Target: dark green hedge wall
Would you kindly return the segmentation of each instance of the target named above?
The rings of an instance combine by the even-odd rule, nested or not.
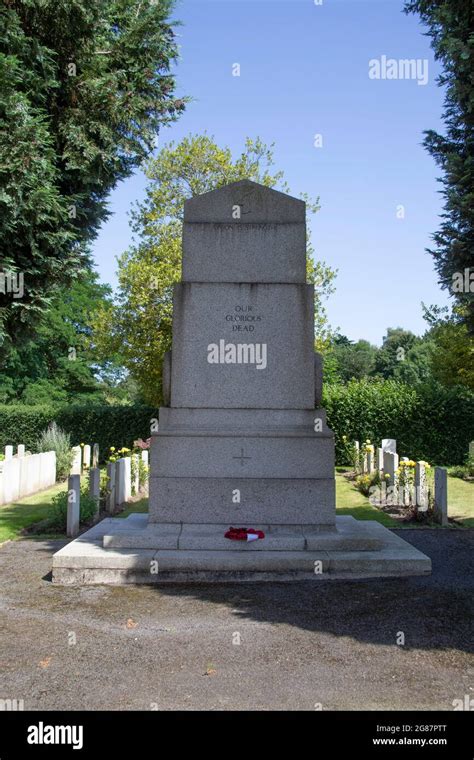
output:
[[[71,405],[59,408],[44,406],[0,405],[0,451],[6,445],[24,443],[29,450],[34,450],[36,440],[51,421],[55,420],[60,427],[71,434],[71,445],[78,445],[82,442],[91,444],[98,443],[100,448],[100,457],[102,462],[110,446],[120,447],[124,446],[131,447],[137,438],[148,438],[150,434],[150,423],[153,418],[158,418],[158,410],[144,406]]]
[[[323,404],[327,411],[329,425],[336,434],[336,464],[345,464],[342,442],[342,436],[363,441],[368,438],[377,445],[384,438],[396,438],[398,454],[415,459],[423,459],[432,464],[449,466],[463,463],[466,457],[470,440],[474,440],[474,394],[461,387],[450,388],[427,386],[414,387],[391,381],[364,381],[353,381],[346,385],[326,385]],[[72,445],[99,442],[101,461],[110,447],[131,446],[137,437],[148,438],[150,434],[150,421],[158,416],[158,409],[142,406],[68,406],[59,408],[40,406],[13,406],[0,406],[0,451],[5,445],[23,443],[32,451],[40,433],[53,420],[71,435]]]
[[[448,466],[463,463],[468,453],[469,442],[474,439],[474,394],[463,387],[446,388],[442,386],[410,386],[392,381],[364,381],[353,381],[346,385],[329,385],[325,386],[323,406],[327,409],[329,427],[336,433],[336,464],[345,464],[342,441],[342,435],[346,435],[349,440],[369,440],[379,446],[382,438],[396,438],[399,455],[427,461],[431,464]]]

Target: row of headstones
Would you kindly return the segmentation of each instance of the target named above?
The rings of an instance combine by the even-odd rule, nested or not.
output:
[[[22,498],[36,493],[50,487],[56,483],[56,455],[54,451],[31,454],[25,451],[25,445],[19,444],[15,455],[13,446],[9,445],[5,447],[5,459],[1,462],[0,471],[0,505],[8,504]]]
[[[376,470],[385,480],[387,485],[398,490],[398,478],[396,474],[400,464],[400,459],[396,451],[396,439],[382,439],[382,447],[364,452],[361,460],[363,473],[371,474]],[[446,468],[434,467],[434,497],[433,508],[435,520],[443,525],[448,525],[447,472]],[[418,511],[425,513],[428,509],[428,488],[426,468],[426,463],[418,460],[415,464],[413,500]],[[410,502],[410,493],[405,489],[400,489],[399,497],[402,503],[408,506]],[[360,452],[360,445],[358,441],[353,441],[356,452]],[[402,457],[401,461],[409,461],[408,457]]]
[[[105,511],[111,515],[115,513],[118,507],[130,500],[133,491],[136,495],[139,490],[139,458],[147,467],[149,452],[145,450],[138,454],[133,454],[129,457],[120,458],[114,462],[107,463],[107,487],[105,503]],[[80,520],[80,484],[81,474],[76,472],[69,475],[68,482],[67,535],[73,538],[79,534]],[[100,467],[92,467],[88,470],[89,476],[89,495],[96,502],[95,520],[99,519],[100,503]],[[132,483],[132,459],[135,459],[134,478]],[[98,446],[97,448],[97,463],[98,461]]]
[[[82,446],[75,446],[72,448],[73,454],[73,460],[71,468],[71,474],[81,474],[86,470],[93,468],[97,468],[99,465],[99,444],[95,443],[92,447],[90,445],[86,444]]]
[[[17,451],[14,455],[14,445],[9,445],[5,446],[4,453],[4,457],[5,457],[4,461],[8,461],[15,456],[18,458],[25,456],[27,452],[25,450],[25,445],[19,444],[17,447]]]

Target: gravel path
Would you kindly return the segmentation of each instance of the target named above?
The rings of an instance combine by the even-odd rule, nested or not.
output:
[[[51,556],[64,542],[19,541],[5,544],[0,549],[0,698],[24,699],[25,709],[295,709],[416,709],[453,710],[453,700],[474,695],[473,619],[474,561],[474,530],[404,530],[398,532],[434,560],[432,577],[376,580],[148,587],[56,587],[50,583]],[[404,633],[405,645],[397,645],[398,632]]]

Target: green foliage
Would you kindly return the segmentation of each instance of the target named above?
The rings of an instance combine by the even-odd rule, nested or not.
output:
[[[36,451],[41,452],[56,451],[56,465],[57,479],[61,480],[66,478],[70,472],[73,460],[73,454],[71,444],[70,435],[59,428],[56,422],[52,422],[41,434],[36,445]]]
[[[28,406],[18,405],[0,405],[0,449],[2,449],[7,445],[17,445],[22,442],[30,452],[36,449],[37,442],[43,430],[45,430],[54,419],[55,411],[53,407],[49,405]]]
[[[357,448],[354,440],[349,440],[345,434],[341,434],[340,453],[340,458],[344,465],[350,465],[355,472],[360,471],[362,459],[360,449]]]
[[[113,463],[122,458],[127,457],[131,457],[132,453],[131,449],[127,447],[122,447],[119,449],[113,445],[109,450],[110,453],[104,458],[107,463]]]
[[[78,403],[119,403],[124,400],[133,400],[136,395],[131,388],[126,388],[125,373],[116,361],[104,361],[97,352],[92,341],[91,321],[100,308],[109,303],[111,289],[108,285],[100,284],[96,273],[88,272],[71,286],[59,288],[38,326],[34,340],[30,338],[9,349],[6,353],[0,373],[0,403],[16,403],[20,401],[28,405]]]
[[[346,382],[352,379],[374,378],[379,379],[397,379],[408,384],[418,384],[428,382],[432,379],[432,357],[434,346],[429,333],[421,338],[401,328],[388,328],[381,347],[374,346],[364,339],[354,343],[345,336],[340,334],[333,335],[325,353],[324,378],[327,383]]]
[[[360,381],[351,381],[347,385],[337,384],[325,386],[323,404],[327,411],[329,427],[334,430],[336,438],[336,464],[347,464],[346,442],[342,439],[363,441],[369,439],[376,444],[383,438],[397,438],[397,449],[402,455],[444,466],[459,464],[464,461],[474,426],[474,394],[461,386],[449,388],[431,384],[415,386],[406,385],[393,380],[381,381],[364,379]]]
[[[78,445],[83,442],[100,444],[100,461],[104,462],[111,446],[119,447],[126,446],[131,449],[135,440],[140,437],[149,438],[151,420],[158,417],[157,409],[144,406],[112,406],[92,405],[70,405],[63,407],[42,406],[32,407],[13,405],[0,406],[0,449],[9,444],[13,446],[23,442],[28,450],[35,450],[36,443],[41,434],[53,421],[70,436],[72,445]]]
[[[246,178],[268,186],[288,190],[280,172],[272,172],[273,150],[260,140],[247,138],[243,152],[234,160],[230,148],[221,148],[207,135],[191,135],[177,144],[169,143],[148,164],[146,173],[150,181],[145,202],[137,207],[132,214],[133,228],[138,237],[137,245],[122,254],[119,260],[119,294],[114,307],[105,303],[94,320],[94,339],[102,356],[121,355],[125,366],[137,384],[144,399],[151,404],[161,404],[161,371],[163,354],[171,347],[172,321],[172,287],[181,277],[181,244],[184,203],[187,198],[213,190],[221,186]],[[329,333],[324,305],[325,298],[332,292],[335,273],[322,262],[314,263],[311,257],[312,249],[308,242],[307,271],[308,282],[315,283],[316,346],[320,347],[327,341]],[[308,209],[313,212],[319,209],[318,201],[306,200]]]
[[[52,498],[52,515],[48,527],[61,532],[65,532],[67,527],[68,491],[61,491]],[[89,489],[87,479],[80,489],[80,523],[81,525],[90,523],[93,519],[96,511],[96,502],[89,494]]]
[[[424,306],[424,317],[431,327],[428,334],[432,345],[431,357],[431,371],[434,378],[443,385],[448,386],[462,385],[474,392],[474,337],[469,335],[465,317],[465,309],[456,306],[450,315],[447,314],[448,308],[433,307],[428,308]]]
[[[363,340],[354,343],[345,336],[339,334],[332,336],[329,347],[324,354],[324,379],[326,383],[343,383],[353,379],[371,378],[376,379],[394,379],[409,385],[440,384],[447,387],[462,386],[474,391],[474,340],[468,333],[463,314],[465,309],[455,306],[450,316],[448,307],[426,306],[422,304],[425,319],[430,327],[421,338],[402,328],[388,328],[381,347],[373,346]]]
[[[380,477],[378,472],[374,471],[373,473],[369,473],[363,474],[358,475],[355,480],[355,487],[364,495],[368,497],[371,493],[371,488],[380,485]]]
[[[335,362],[335,375],[337,379],[343,382],[347,382],[352,379],[360,379],[371,374],[374,370],[377,353],[379,350],[376,346],[372,346],[368,341],[360,340],[355,344],[348,340],[345,336],[337,335],[334,339],[332,349],[332,355]]]
[[[56,287],[73,281],[90,266],[88,248],[101,223],[108,217],[106,199],[119,180],[129,177],[153,149],[159,128],[179,116],[185,101],[174,99],[174,78],[169,72],[178,54],[175,35],[168,18],[172,8],[171,0],[9,0],[0,8],[0,244],[3,270],[24,274],[25,292],[21,299],[0,294],[0,346],[5,337],[19,345],[27,325],[33,332]]]
[[[138,473],[139,485],[140,489],[144,487],[147,483],[149,478],[149,465],[146,465],[140,456],[138,460]]]
[[[443,72],[438,78],[438,84],[444,88],[444,126],[443,135],[431,130],[425,131],[424,145],[443,172],[441,179],[444,208],[440,230],[433,235],[435,247],[429,251],[434,258],[435,264],[442,286],[454,293],[459,303],[463,305],[462,320],[474,333],[474,295],[472,291],[456,292],[453,288],[453,275],[473,266],[472,253],[474,245],[474,90],[472,83],[474,52],[473,17],[472,3],[460,0],[405,0],[405,13],[418,13],[426,27],[436,59],[443,65]]]
[[[387,379],[393,377],[399,369],[400,364],[407,360],[407,354],[417,341],[417,337],[412,333],[402,328],[388,328],[386,336],[384,336],[382,347],[377,353],[375,359],[374,374]]]
[[[424,383],[431,382],[434,376],[433,367],[433,363],[434,343],[430,338],[416,340],[404,355],[404,359],[398,362],[393,371],[393,378],[410,385],[416,385]]]
[[[474,455],[468,455],[466,459],[464,464],[453,467],[449,469],[449,475],[467,480],[474,479]]]
[[[425,385],[411,386],[392,380],[364,380],[325,386],[323,404],[328,414],[328,425],[334,430],[336,437],[336,463],[342,465],[348,463],[348,441],[368,439],[376,444],[383,438],[397,438],[399,452],[411,458],[446,466],[464,463],[474,425],[474,394],[461,386],[446,388],[440,385]],[[0,449],[9,444],[23,443],[32,451],[42,431],[54,420],[70,436],[72,445],[78,445],[82,442],[99,443],[102,463],[108,457],[111,447],[133,449],[135,439],[149,437],[151,420],[158,418],[158,411],[155,407],[137,406],[72,405],[57,408],[45,406],[33,407],[8,405],[0,407]]]

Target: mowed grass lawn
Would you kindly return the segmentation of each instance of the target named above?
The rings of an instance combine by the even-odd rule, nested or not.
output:
[[[22,530],[49,517],[52,511],[51,501],[54,495],[67,488],[65,483],[60,483],[49,489],[11,504],[0,507],[0,543],[22,537]],[[338,515],[350,515],[360,520],[375,520],[388,527],[402,527],[398,522],[371,505],[366,497],[361,494],[340,472],[336,472],[336,511]],[[474,483],[464,481],[458,478],[448,477],[449,516],[457,519],[463,527],[474,527]],[[148,509],[148,498],[142,498],[129,504],[117,517],[124,518],[133,512],[145,513]],[[35,534],[36,538],[44,538],[45,534]],[[405,527],[416,527],[415,523]]]
[[[336,472],[336,511],[338,515],[348,514],[353,516],[357,519],[364,520],[368,519],[377,520],[388,527],[409,528],[421,527],[417,523],[401,524],[371,505],[368,499],[355,488],[352,483],[345,478],[341,472]],[[455,519],[464,527],[474,527],[474,482],[470,482],[457,478],[448,476],[448,516]]]
[[[54,495],[67,488],[66,483],[59,483],[51,488],[28,497],[26,497],[17,502],[6,505],[0,507],[0,543],[19,537],[23,529],[31,525],[44,520],[52,514],[52,506],[51,501]]]
[[[474,482],[465,481],[459,478],[448,477],[448,517],[454,517],[461,522],[464,527],[474,527]]]
[[[340,472],[336,472],[336,515],[349,515],[361,520],[374,520],[379,522],[388,527],[397,527],[397,521],[371,505],[367,497],[360,493],[348,479]]]

